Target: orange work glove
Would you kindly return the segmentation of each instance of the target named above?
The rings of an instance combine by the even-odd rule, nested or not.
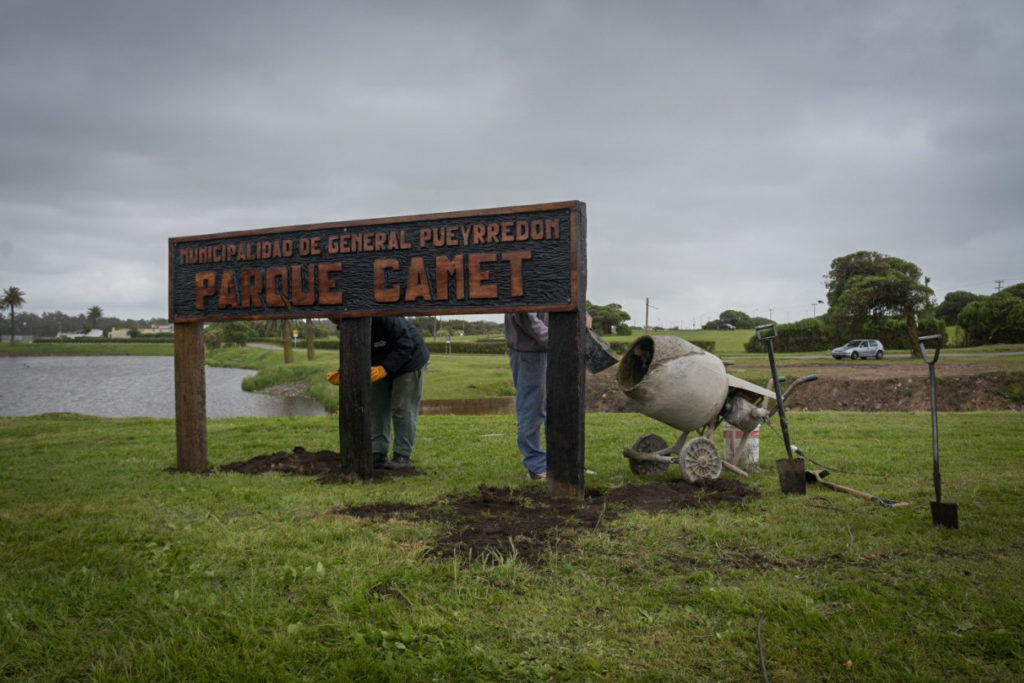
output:
[[[370,371],[370,375],[371,383],[375,382],[386,377],[387,373],[383,366],[372,366]]]
[[[332,371],[327,374],[326,379],[332,384],[336,386],[340,385],[340,375],[338,371]]]

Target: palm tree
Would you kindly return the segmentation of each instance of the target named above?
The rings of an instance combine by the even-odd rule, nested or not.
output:
[[[90,322],[90,329],[96,329],[98,319],[103,316],[103,312],[101,306],[92,306],[87,310],[86,316]]]
[[[15,309],[23,306],[25,299],[25,293],[16,286],[12,286],[7,288],[4,292],[0,305],[10,308],[10,342],[14,344],[15,320]]]

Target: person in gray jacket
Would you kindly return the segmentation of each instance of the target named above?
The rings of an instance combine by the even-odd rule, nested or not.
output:
[[[546,382],[548,351],[548,313],[506,313],[504,321],[504,331],[516,393],[517,443],[527,475],[527,480],[545,480],[547,471],[547,455],[541,444],[541,428],[546,419]]]

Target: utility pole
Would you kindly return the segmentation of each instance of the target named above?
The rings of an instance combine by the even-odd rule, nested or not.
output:
[[[1002,288],[1002,284],[1005,280],[997,279],[999,280],[995,280],[996,284],[996,293],[1000,292]]]
[[[649,298],[645,298],[645,323],[644,330],[646,334],[649,329],[649,309],[653,308],[658,311],[657,307],[650,306]]]

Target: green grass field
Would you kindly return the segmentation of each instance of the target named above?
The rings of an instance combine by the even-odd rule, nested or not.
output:
[[[959,504],[960,530],[932,527],[930,415],[920,414],[796,413],[789,418],[793,440],[813,458],[837,470],[834,481],[911,503],[906,509],[888,509],[854,497],[811,487],[806,496],[783,496],[772,470],[756,473],[748,483],[763,495],[741,505],[653,514],[633,512],[577,536],[574,550],[553,555],[539,567],[509,556],[431,558],[428,551],[444,522],[374,521],[331,513],[335,508],[374,502],[420,503],[474,491],[478,485],[523,486],[511,415],[422,417],[415,460],[423,475],[366,484],[321,485],[309,477],[175,474],[174,421],[56,415],[0,420],[0,680],[761,680],[758,630],[770,680],[1020,680],[1024,675],[1024,604],[1019,573],[1024,563],[1024,476],[1018,462],[1024,422],[1018,413],[958,413],[939,416],[945,501]],[[209,424],[210,461],[215,466],[301,445],[311,450],[337,447],[336,423],[330,418],[216,419]],[[641,415],[588,415],[586,439],[588,486],[603,490],[640,479],[631,474],[620,449],[642,433],[676,434]],[[760,445],[763,465],[783,452],[777,430],[764,428]]]

